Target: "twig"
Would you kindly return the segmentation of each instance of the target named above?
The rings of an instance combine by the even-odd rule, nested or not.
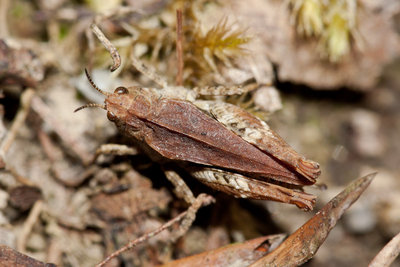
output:
[[[178,70],[176,79],[176,83],[179,87],[183,85],[183,70],[184,66],[183,57],[183,43],[182,22],[182,11],[178,9],[176,12],[177,21],[176,32],[177,37],[176,42],[177,63]]]
[[[3,169],[5,166],[7,170],[13,175],[16,180],[22,184],[30,186],[36,185],[33,182],[19,174],[15,168],[9,164],[6,164],[6,155],[17,135],[19,130],[25,121],[27,116],[30,109],[32,99],[35,93],[34,89],[28,88],[23,93],[21,96],[21,106],[13,122],[11,127],[6,136],[2,142],[0,146],[0,161]]]
[[[93,32],[104,46],[111,56],[113,61],[113,64],[110,69],[111,71],[112,72],[119,68],[121,64],[121,58],[117,50],[113,44],[107,39],[103,33],[96,24],[92,24],[91,27],[91,28]]]
[[[87,165],[91,163],[94,157],[91,155],[71,137],[68,130],[61,124],[59,122],[53,115],[51,110],[39,97],[35,96],[32,100],[32,107],[35,112],[45,121],[50,125],[51,125],[53,129],[57,134],[64,142],[65,144],[69,146],[72,151],[79,157],[84,165]]]
[[[385,246],[374,258],[367,267],[387,267],[391,265],[391,264],[399,254],[400,252],[400,233],[399,233],[387,244]]]
[[[0,38],[4,39],[5,38],[9,37],[9,33],[7,19],[7,15],[9,11],[10,1],[8,0],[4,0],[0,1]]]
[[[25,177],[19,174],[15,168],[9,164],[6,166],[6,170],[20,183],[24,185],[37,187],[37,184]]]
[[[140,243],[141,243],[154,236],[166,229],[183,218],[188,212],[189,211],[185,211],[155,230],[144,235],[136,239],[131,241],[126,245],[120,249],[116,251],[111,254],[105,259],[97,265],[96,266],[96,267],[100,267],[104,266],[107,262],[116,257],[122,253],[136,246]]]
[[[97,267],[101,267],[103,266],[112,259],[116,257],[122,253],[132,248],[154,236],[163,231],[182,219],[185,218],[182,224],[185,224],[186,216],[191,215],[197,211],[201,206],[205,206],[211,204],[214,200],[212,197],[205,194],[200,194],[196,199],[194,203],[189,208],[189,209],[183,212],[177,216],[153,231],[146,234],[136,239],[131,241],[127,244],[118,250],[114,252],[101,262],[95,266]]]
[[[95,45],[93,33],[90,30],[90,28],[86,28],[85,33],[86,38],[88,43],[89,56],[87,65],[86,67],[90,70],[92,70],[93,60],[94,62],[94,56],[93,56],[95,52]]]
[[[18,237],[17,242],[17,250],[21,252],[25,252],[25,247],[26,241],[30,232],[31,232],[34,225],[38,219],[43,207],[43,201],[41,200],[37,200],[30,212],[28,217],[24,224],[22,229]]]
[[[0,159],[3,159],[5,162],[5,157],[9,149],[16,137],[19,129],[20,129],[26,118],[28,114],[30,107],[32,99],[35,93],[33,89],[29,88],[25,90],[21,97],[21,107],[18,112],[8,133],[4,139],[0,146]]]
[[[48,245],[46,261],[54,264],[57,266],[61,265],[61,259],[63,255],[63,247],[64,249],[62,242],[59,238],[53,238],[48,241],[49,242]],[[47,266],[50,267],[52,266]]]
[[[64,160],[63,157],[61,150],[56,147],[52,142],[50,138],[41,128],[37,129],[37,135],[40,143],[46,155],[49,159],[53,166],[51,167],[55,166],[53,164],[58,161]]]
[[[128,155],[136,155],[138,154],[138,150],[132,147],[126,146],[128,145],[114,144],[103,144],[97,149],[95,155],[95,159],[96,159],[102,154],[121,155],[119,156]]]
[[[203,193],[198,196],[190,207],[188,208],[186,216],[183,219],[177,231],[173,233],[171,237],[171,241],[174,242],[179,238],[185,234],[190,227],[194,221],[196,217],[196,214],[199,208],[204,205],[208,205],[216,200],[211,196],[207,195]]]

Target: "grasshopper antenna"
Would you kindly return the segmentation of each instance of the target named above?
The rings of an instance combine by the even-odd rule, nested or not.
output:
[[[88,70],[85,67],[85,73],[87,78],[94,89],[95,89],[102,94],[106,96],[110,96],[112,94],[108,92],[106,92],[104,91],[97,87],[97,86],[93,81],[90,75],[89,74]]]
[[[88,108],[99,108],[106,109],[106,108],[105,104],[90,103],[86,104],[80,107],[73,111],[76,112],[77,112],[83,109]]]

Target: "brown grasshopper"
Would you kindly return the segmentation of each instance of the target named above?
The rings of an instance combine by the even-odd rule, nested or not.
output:
[[[98,88],[86,71],[87,78],[95,89],[107,97],[104,104],[86,104],[75,111],[88,107],[100,107],[106,110],[108,119],[115,123],[119,131],[137,141],[142,149],[151,157],[158,161],[167,159],[179,163],[193,176],[212,188],[232,195],[236,197],[271,200],[293,204],[304,210],[311,210],[315,202],[315,196],[300,191],[302,186],[314,184],[320,173],[319,164],[306,159],[295,151],[264,122],[242,109],[234,105],[216,101],[196,100],[199,95],[227,95],[244,92],[246,88],[236,87],[215,87],[187,89],[183,87],[170,86],[159,76],[153,72],[137,59],[132,57],[134,66],[157,83],[163,89],[145,88],[136,86],[116,88],[113,93],[106,92]],[[174,184],[187,202],[193,202],[194,196],[174,170],[166,170],[166,175]]]

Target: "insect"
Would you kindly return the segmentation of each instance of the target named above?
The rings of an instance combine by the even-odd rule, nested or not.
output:
[[[145,88],[137,86],[116,88],[113,93],[106,92],[98,88],[86,70],[86,75],[92,86],[106,97],[104,104],[96,104],[90,103],[80,107],[76,111],[89,107],[99,107],[106,110],[108,119],[116,124],[119,131],[137,141],[140,147],[152,158],[160,162],[173,161],[186,170],[194,177],[214,189],[228,193],[236,197],[271,200],[293,204],[304,210],[311,210],[315,202],[315,196],[302,192],[301,187],[315,183],[320,171],[318,163],[306,159],[295,151],[264,122],[246,111],[234,105],[218,101],[204,100],[197,100],[198,94],[232,94],[244,89],[237,87],[196,88],[192,90],[181,87],[170,86],[159,76],[151,71],[136,58],[132,58],[134,66],[140,71],[154,80],[163,89]],[[193,202],[194,196],[175,171],[168,169],[166,175],[182,193],[183,197],[189,202]]]

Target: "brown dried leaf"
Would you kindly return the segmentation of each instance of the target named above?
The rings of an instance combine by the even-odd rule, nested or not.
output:
[[[302,264],[312,258],[323,243],[331,230],[342,215],[359,197],[372,181],[376,174],[374,173],[363,177],[353,182],[348,186],[339,194],[324,206],[317,214],[291,235],[276,249],[258,261],[251,265],[251,267],[266,266],[297,266]]]
[[[281,242],[285,235],[281,234],[279,235],[273,235],[261,237],[247,241],[243,243],[237,243],[226,246],[210,251],[208,251],[195,255],[181,259],[163,265],[163,267],[176,267],[217,266],[246,266],[262,257]]]
[[[41,262],[25,255],[16,251],[16,250],[10,248],[4,245],[0,245],[0,266],[26,267],[53,267],[57,265],[46,263]]]
[[[31,208],[34,203],[38,200],[42,198],[42,195],[40,189],[36,187],[30,186],[18,186],[10,191],[10,202],[13,206],[18,208],[23,211],[25,211]]]

